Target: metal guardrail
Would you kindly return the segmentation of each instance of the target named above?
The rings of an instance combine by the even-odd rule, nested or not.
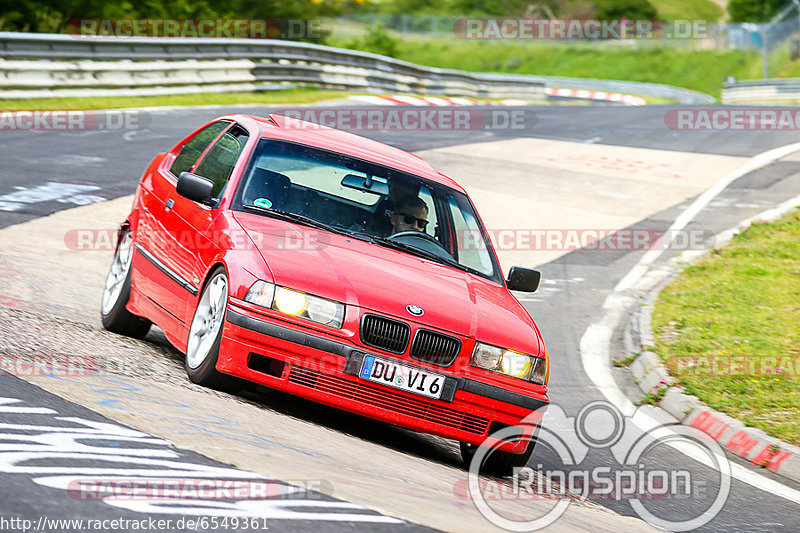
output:
[[[669,85],[643,82],[597,79],[583,78],[559,77],[541,76],[549,88],[553,87],[582,90],[602,91],[656,97],[670,99],[682,104],[710,104],[715,102],[714,97],[701,92]]]
[[[42,83],[28,84],[14,63],[23,60],[29,65],[31,59],[45,60],[50,63],[73,61],[71,88],[82,86],[90,95],[92,90],[109,91],[108,77],[94,75],[97,70],[90,62],[119,62],[117,72],[134,70],[139,62],[148,61],[148,68],[162,71],[175,62],[203,59],[185,74],[157,79],[130,75],[131,88],[143,89],[166,85],[203,85],[203,69],[217,69],[215,61],[226,63],[241,60],[251,61],[252,83],[311,83],[328,87],[361,90],[379,90],[480,97],[520,97],[535,101],[544,99],[544,82],[537,77],[474,73],[420,66],[374,54],[305,43],[277,40],[151,38],[121,38],[83,37],[54,34],[0,33],[0,57],[7,60],[0,63],[0,96],[4,95],[2,90],[13,90],[14,96],[31,89],[42,89]],[[52,94],[62,86],[63,75],[53,70]]]
[[[726,82],[723,86],[721,101],[726,104],[765,103],[773,102],[790,103],[800,100],[800,78],[784,78],[780,79],[749,80],[733,82]]]
[[[714,98],[697,92],[664,85],[633,82],[470,72],[422,66],[370,53],[299,42],[280,40],[178,38],[118,38],[0,32],[0,97],[14,98],[64,95],[162,94],[216,90],[257,90],[276,83],[308,83],[326,87],[370,91],[383,91],[492,98],[523,98],[529,101],[543,101],[545,87],[587,89],[665,97],[684,103],[712,103]]]

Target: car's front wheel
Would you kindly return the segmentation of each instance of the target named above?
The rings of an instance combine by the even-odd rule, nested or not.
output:
[[[534,438],[529,442],[526,450],[521,454],[517,454],[496,450],[492,450],[485,454],[479,469],[480,473],[503,477],[508,476],[513,474],[515,468],[522,468],[526,465],[532,454],[536,444],[536,439]],[[462,458],[468,469],[473,459],[480,448],[480,446],[468,443],[462,442],[460,444]]]
[[[143,338],[147,333],[151,325],[149,321],[131,313],[126,307],[130,294],[132,269],[133,241],[130,229],[126,227],[121,230],[111,267],[107,276],[103,293],[101,307],[101,317],[103,326],[109,331],[137,338]]]
[[[219,355],[223,325],[225,318],[229,289],[228,278],[224,268],[220,266],[215,269],[204,288],[199,299],[190,328],[187,346],[185,365],[188,376],[192,382],[205,386],[217,389],[229,389],[237,380],[216,370],[216,365]]]

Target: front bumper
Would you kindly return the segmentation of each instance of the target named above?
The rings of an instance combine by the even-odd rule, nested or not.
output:
[[[525,395],[437,369],[438,374],[447,374],[447,385],[440,401],[362,379],[357,376],[364,355],[370,354],[389,359],[394,358],[364,348],[300,330],[294,325],[279,323],[230,303],[227,311],[217,369],[222,372],[331,406],[411,429],[474,444],[495,443],[488,435],[496,430],[509,425],[525,426],[525,436],[532,436],[540,422],[549,400]],[[527,440],[500,443],[500,449],[514,453],[523,453]],[[397,359],[397,363],[412,364],[416,363]]]

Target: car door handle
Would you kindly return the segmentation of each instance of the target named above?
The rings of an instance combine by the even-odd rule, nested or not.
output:
[[[168,199],[166,203],[166,210],[170,210],[174,205],[175,202],[174,199]]]

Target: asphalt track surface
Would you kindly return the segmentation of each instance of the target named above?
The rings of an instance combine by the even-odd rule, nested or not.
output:
[[[30,460],[16,462],[16,467],[24,473],[28,471],[33,484],[25,477],[6,475],[0,489],[1,506],[0,531],[75,531],[99,529],[90,522],[99,522],[102,530],[228,531],[232,530],[319,531],[320,519],[336,525],[336,531],[426,531],[430,529],[406,523],[313,491],[293,492],[289,485],[254,474],[249,475],[189,451],[176,449],[167,442],[124,427],[85,408],[59,398],[6,373],[1,373],[3,409],[0,413],[0,428],[4,429],[3,443],[38,438],[34,443],[50,442],[30,451]],[[228,481],[229,496],[234,496],[235,486],[276,496],[272,508],[275,516],[284,515],[282,520],[264,519],[255,521],[255,527],[244,528],[246,513],[231,511],[236,501],[235,496],[227,506],[229,523],[213,525],[188,525],[190,520],[202,524],[199,520],[220,509],[203,508],[203,503],[189,499],[186,515],[123,507],[133,502],[123,502],[121,507],[113,507],[100,500],[101,483],[122,485],[112,479],[129,479],[135,469],[147,470],[154,481],[145,490],[164,496],[161,481],[181,479],[181,492],[190,486],[200,492],[203,480],[216,479]],[[96,474],[84,474],[82,487],[75,481],[82,478],[68,475],[74,469],[96,469]],[[125,450],[115,461],[102,455],[110,449],[116,453]],[[69,457],[65,450],[80,452],[84,457]],[[63,488],[58,497],[53,497],[53,488]]]
[[[140,173],[155,153],[165,150],[201,124],[228,111],[264,115],[270,108],[147,111],[148,128],[135,130],[71,132],[0,132],[0,151],[3,163],[0,173],[0,202],[17,191],[66,182],[83,184],[92,189],[44,201],[31,202],[14,211],[0,211],[0,228],[21,223],[86,202],[98,200],[81,194],[109,199],[132,193]],[[522,107],[525,128],[450,132],[432,131],[414,132],[367,131],[360,134],[412,151],[518,137],[532,137],[603,145],[661,149],[698,154],[752,156],[770,149],[800,141],[797,132],[675,132],[664,127],[665,106],[631,107]],[[570,416],[575,416],[585,405],[603,398],[584,371],[579,352],[580,336],[598,316],[606,297],[643,252],[608,252],[600,254],[577,250],[540,266],[544,279],[556,281],[524,302],[541,329],[552,358],[551,399]],[[800,193],[800,162],[781,161],[742,177],[725,190],[690,226],[713,235],[760,211]],[[701,531],[788,531],[800,529],[800,504],[734,479],[724,509]],[[13,379],[4,381],[0,396],[19,398],[26,405],[48,407],[68,416],[97,417],[84,409],[67,403],[32,386]],[[539,446],[529,465],[541,471],[605,467],[618,468],[618,463],[605,448],[590,449],[579,464],[564,465],[553,450]],[[719,485],[718,475],[672,449],[662,448],[649,459],[648,467],[687,465],[705,493],[713,495]],[[666,519],[679,520],[708,506],[708,496],[685,500],[666,498],[648,503],[647,508]],[[2,484],[2,515],[42,515],[42,508],[27,507],[18,495],[31,492],[30,481],[17,480]],[[689,204],[688,200],[638,222],[637,227],[664,231]],[[600,501],[604,505],[623,515],[636,516],[627,501]],[[322,529],[339,530],[346,528],[375,530],[377,524],[326,523]],[[320,529],[320,523],[291,522],[290,530]],[[800,487],[761,469],[758,473],[795,489]],[[611,351],[621,353],[621,332],[616,332]],[[630,387],[624,370],[618,370],[618,382],[622,388]],[[64,497],[59,503],[47,503],[56,511],[72,503]],[[404,524],[380,526],[394,529],[419,527]],[[106,510],[97,509],[97,516],[113,515]],[[660,261],[665,261],[672,255],[666,252]],[[746,464],[730,455],[730,461]]]

